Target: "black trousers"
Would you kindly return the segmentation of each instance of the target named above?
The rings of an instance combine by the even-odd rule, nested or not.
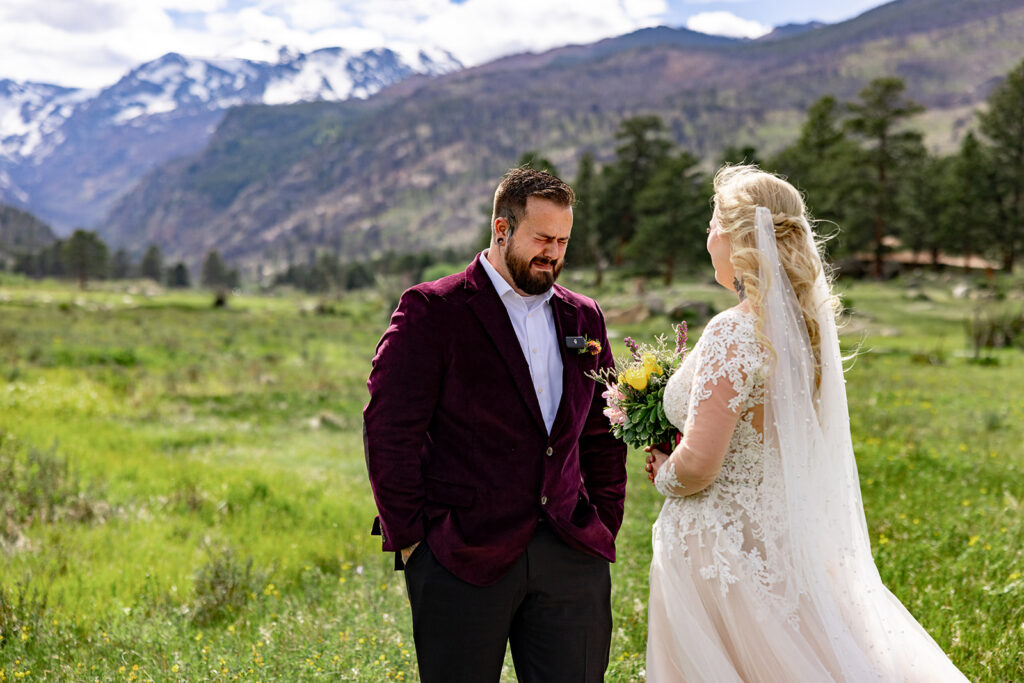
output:
[[[612,622],[610,603],[610,575],[608,561],[571,549],[542,522],[523,555],[499,582],[481,588],[460,580],[438,563],[426,543],[419,544],[406,565],[405,576],[412,612],[415,644],[421,680],[425,683],[470,683],[499,681],[508,642],[519,682],[565,683],[602,681],[608,663]]]

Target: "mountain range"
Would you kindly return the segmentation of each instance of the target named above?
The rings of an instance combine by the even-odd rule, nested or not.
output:
[[[650,113],[662,116],[674,141],[699,156],[710,169],[728,146],[750,145],[767,155],[794,139],[809,104],[827,93],[849,102],[874,77],[896,75],[907,81],[908,95],[928,108],[915,122],[934,151],[951,151],[975,122],[974,112],[1024,53],[1024,0],[896,0],[843,23],[782,26],[759,40],[738,40],[667,27],[650,28],[591,44],[511,56],[466,70],[444,55],[430,56],[360,89],[329,79],[293,77],[306,65],[328,61],[331,53],[303,56],[285,51],[257,68],[170,55],[137,69],[109,90],[133,94],[118,98],[44,86],[24,110],[38,112],[38,128],[5,138],[0,164],[0,198],[28,195],[27,205],[65,232],[71,224],[96,227],[108,242],[137,254],[155,242],[168,258],[196,264],[213,248],[245,272],[268,274],[324,250],[352,260],[384,251],[466,246],[478,238],[483,212],[498,177],[528,149],[542,153],[571,180],[580,154],[591,150],[600,162],[613,159],[616,127],[625,116]],[[274,82],[275,68],[293,76]]]
[[[906,79],[908,95],[929,108],[916,122],[934,150],[950,151],[974,123],[974,111],[1024,53],[1024,3],[1020,0],[897,0],[842,23],[780,31],[772,39],[742,41],[665,27],[647,29],[597,43],[513,56],[437,77],[402,81],[365,100],[270,107],[247,106],[231,109],[203,150],[156,168],[114,206],[99,228],[108,240],[139,250],[152,241],[174,257],[196,262],[210,248],[249,272],[270,272],[320,249],[355,259],[392,248],[397,251],[468,246],[478,237],[485,205],[499,176],[526,150],[537,150],[571,179],[580,153],[590,149],[600,162],[614,157],[614,130],[624,117],[647,112],[662,116],[674,140],[713,165],[727,145],[749,144],[768,154],[794,139],[809,104],[828,93],[848,102],[874,77],[893,75]]]
[[[0,80],[0,200],[27,208],[63,233],[76,226],[93,226],[104,217],[113,201],[133,186],[145,172],[169,160],[201,150],[230,107],[248,104],[274,105],[304,101],[335,101],[369,97],[383,88],[413,75],[441,75],[463,67],[450,53],[428,48],[406,58],[386,48],[355,53],[339,48],[326,48],[307,53],[266,45],[268,61],[232,58],[199,59],[171,53],[131,70],[115,84],[99,90],[74,89],[45,84]]]

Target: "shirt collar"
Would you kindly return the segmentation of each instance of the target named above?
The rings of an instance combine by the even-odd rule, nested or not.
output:
[[[521,301],[530,309],[534,307],[548,302],[554,293],[554,287],[549,288],[543,295],[529,296],[525,297],[518,294],[508,282],[502,277],[488,260],[487,257],[488,250],[485,250],[480,253],[480,262],[500,297],[505,298],[510,294]]]

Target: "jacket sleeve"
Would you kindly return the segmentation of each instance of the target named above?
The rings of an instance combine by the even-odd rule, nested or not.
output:
[[[604,389],[602,384],[593,381],[593,394],[589,411],[579,440],[581,468],[588,496],[597,509],[599,517],[614,537],[622,524],[626,486],[626,446],[611,434],[608,418],[603,414],[605,403],[601,395]],[[598,307],[597,313],[601,331],[600,341],[602,349],[598,364],[599,368],[614,368],[614,361],[601,312]]]
[[[422,512],[424,497],[422,453],[439,396],[444,364],[443,351],[438,332],[442,327],[431,314],[430,301],[422,292],[412,289],[404,293],[377,348],[368,381],[370,399],[363,412],[365,457],[370,481],[379,514],[384,551],[397,551],[421,540],[425,534]]]

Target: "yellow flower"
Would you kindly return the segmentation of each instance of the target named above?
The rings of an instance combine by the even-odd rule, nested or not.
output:
[[[662,375],[663,371],[653,353],[648,352],[643,355],[642,360],[643,369],[646,371],[648,377],[652,374]]]
[[[650,372],[645,372],[644,367],[626,369],[619,377],[619,384],[623,383],[627,384],[638,391],[643,391],[647,386]]]

